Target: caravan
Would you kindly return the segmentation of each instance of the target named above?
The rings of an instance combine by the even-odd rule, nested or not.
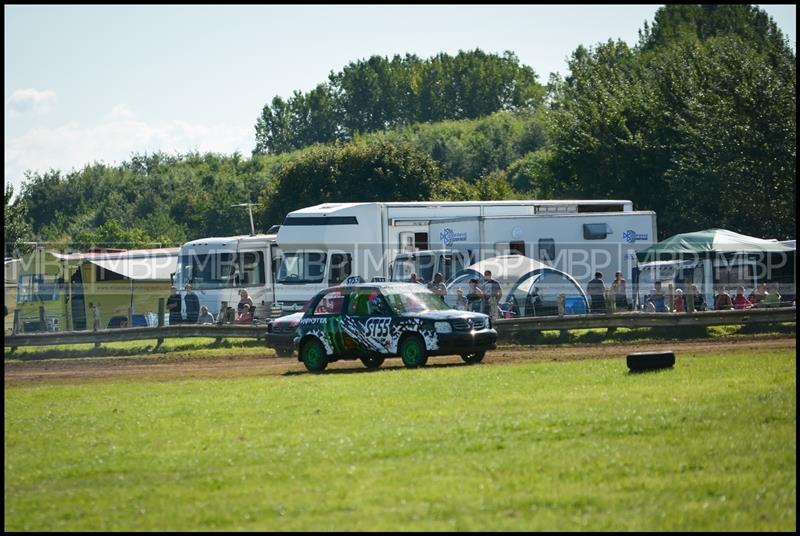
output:
[[[99,323],[99,328],[118,327],[127,321],[130,310],[133,326],[156,324],[159,299],[167,296],[176,264],[178,248],[135,250],[110,250],[65,254],[38,248],[20,260],[17,284],[16,308],[20,313],[21,328],[25,331],[66,331],[92,329],[95,318]]]
[[[203,238],[185,243],[180,247],[176,277],[176,285],[183,296],[185,284],[191,284],[194,292],[198,296],[200,306],[206,305],[210,313],[216,317],[224,301],[234,308],[239,301],[239,291],[243,289],[247,290],[255,308],[255,318],[268,318],[275,300],[274,277],[281,260],[281,253],[276,242],[276,234],[266,234]]]
[[[277,234],[277,242],[283,254],[275,285],[276,299],[284,311],[298,311],[308,299],[324,288],[341,283],[349,276],[359,276],[366,281],[389,280],[391,262],[396,256],[430,249],[434,238],[440,235],[430,230],[434,222],[504,217],[512,219],[542,215],[632,213],[632,203],[627,200],[515,200],[510,201],[328,203],[294,211],[288,214]],[[465,262],[462,258],[446,257],[442,262],[453,262],[452,273],[458,272],[454,263]],[[653,214],[653,227],[643,231],[651,241],[655,231]]]

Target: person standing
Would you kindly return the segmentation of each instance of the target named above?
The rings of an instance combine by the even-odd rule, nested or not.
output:
[[[193,293],[191,284],[186,284],[185,289],[186,293],[184,299],[186,314],[186,322],[192,324],[197,323],[200,308],[199,299],[197,295]]]
[[[619,311],[623,311],[628,309],[628,304],[626,286],[626,280],[621,276],[623,276],[622,272],[616,272],[614,281],[612,282],[611,287],[615,300],[616,309]]]
[[[605,295],[605,287],[602,279],[603,273],[598,271],[594,274],[594,278],[587,284],[587,293],[590,297],[591,307],[591,313],[602,313],[606,312]]]
[[[183,320],[181,311],[182,307],[182,298],[177,292],[177,288],[172,285],[170,289],[171,293],[167,300],[166,305],[169,312],[169,325],[179,325]]]
[[[447,291],[446,287],[443,282],[443,277],[442,273],[436,273],[434,276],[433,281],[427,285],[428,289],[432,291],[436,295],[444,302],[447,295]]]
[[[703,295],[699,290],[696,285],[692,285],[692,290],[694,298],[694,307],[695,311],[705,311],[707,308]]]
[[[469,289],[466,297],[469,311],[476,312],[481,312],[483,300],[483,291],[478,286],[478,278],[473,278],[469,280]]]
[[[498,320],[498,305],[502,295],[502,290],[499,283],[492,278],[492,272],[489,270],[485,270],[484,275],[483,293],[484,305],[484,313],[489,315],[492,320]]]

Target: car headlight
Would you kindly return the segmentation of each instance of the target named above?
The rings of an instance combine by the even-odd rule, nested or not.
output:
[[[435,322],[434,326],[437,333],[441,333],[444,334],[453,332],[453,328],[449,322]]]

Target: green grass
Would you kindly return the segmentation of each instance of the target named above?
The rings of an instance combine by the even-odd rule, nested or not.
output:
[[[649,531],[716,530],[796,530],[796,362],[791,351],[679,357],[674,370],[628,375],[624,359],[497,366],[453,366],[365,373],[291,374],[281,377],[163,382],[111,382],[7,387],[5,391],[5,530],[307,530],[644,530]]]
[[[530,333],[523,337],[508,339],[507,344],[535,344],[542,345],[639,343],[651,341],[674,340],[718,339],[742,336],[750,338],[796,335],[796,323],[718,326],[709,327],[655,328],[619,328],[609,333],[606,328],[573,330],[562,333],[554,330]],[[223,339],[218,344],[215,338],[200,337],[167,339],[157,348],[154,340],[106,343],[97,348],[92,344],[78,344],[28,347],[20,347],[12,352],[6,347],[5,359],[36,360],[59,358],[132,356],[152,354],[159,355],[190,352],[194,357],[230,356],[230,349],[241,349],[250,351],[263,352],[265,356],[276,356],[274,349],[267,347],[263,340],[245,339]]]
[[[147,341],[136,341],[105,343],[95,349],[94,343],[44,346],[19,347],[13,352],[7,351],[4,359],[32,360],[89,357],[113,357],[118,356],[161,355],[173,353],[191,353],[193,357],[229,356],[231,349],[249,349],[253,351],[262,352],[266,356],[275,356],[275,350],[266,346],[263,340],[237,338],[224,338],[218,343],[215,338],[207,337],[189,337],[185,338],[167,339],[157,348],[155,339]]]

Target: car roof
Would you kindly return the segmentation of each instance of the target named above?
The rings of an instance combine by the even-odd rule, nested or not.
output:
[[[338,290],[342,291],[349,290],[353,290],[361,288],[367,289],[392,290],[421,290],[426,292],[430,292],[426,286],[418,283],[400,282],[375,282],[371,283],[361,283],[331,287],[322,292]]]

